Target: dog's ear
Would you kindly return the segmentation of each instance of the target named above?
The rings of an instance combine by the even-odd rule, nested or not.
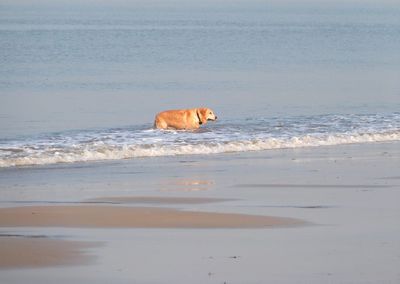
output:
[[[205,124],[207,121],[207,109],[205,108],[200,108],[198,109],[197,110],[197,114],[200,120],[201,124]]]

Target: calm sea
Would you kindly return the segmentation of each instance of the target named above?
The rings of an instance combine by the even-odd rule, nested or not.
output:
[[[197,3],[193,1],[85,1],[68,2],[0,1],[0,167],[170,155],[202,154],[357,143],[371,143],[400,140],[400,4],[393,2],[370,3],[338,1],[307,1],[221,1]],[[210,123],[197,132],[156,131],[152,129],[154,115],[164,109],[200,107],[207,106],[213,109],[220,119],[217,123]]]

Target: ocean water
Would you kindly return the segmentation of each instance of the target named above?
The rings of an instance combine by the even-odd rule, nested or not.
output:
[[[0,1],[0,167],[8,167],[103,160],[133,159],[139,157],[204,154],[334,145],[353,143],[374,143],[400,140],[400,6],[394,1],[374,2],[308,1],[222,1],[197,3],[193,1],[119,1],[111,3],[87,0],[67,2],[40,1],[34,4],[29,1]],[[154,114],[165,109],[201,107],[210,106],[221,119],[193,132],[152,130]]]

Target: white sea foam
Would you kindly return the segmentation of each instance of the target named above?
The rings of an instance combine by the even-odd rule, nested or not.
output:
[[[0,160],[0,167],[24,166],[29,165],[38,165],[105,160],[114,160],[144,157],[170,156],[175,155],[196,155],[235,152],[256,151],[289,148],[329,146],[356,143],[368,143],[394,141],[400,141],[400,130],[396,130],[377,133],[361,133],[319,134],[309,134],[302,136],[285,137],[255,138],[244,140],[225,140],[215,141],[208,139],[197,141],[183,140],[179,142],[175,141],[171,141],[151,143],[127,144],[122,145],[99,142],[94,142],[69,145],[69,146],[64,145],[58,148],[53,145],[48,145],[41,148],[28,147],[22,148],[2,148],[2,156]],[[154,141],[159,139],[149,139]]]
[[[254,118],[235,121],[229,121],[210,125],[197,131],[163,131],[151,129],[148,125],[144,126],[113,129],[93,130],[87,130],[46,134],[34,137],[27,137],[16,139],[0,140],[0,167],[5,167],[79,162],[103,160],[114,160],[147,157],[182,155],[193,155],[268,150],[290,148],[328,146],[355,143],[371,143],[391,141],[400,141],[400,112],[384,115],[330,115],[284,118]]]

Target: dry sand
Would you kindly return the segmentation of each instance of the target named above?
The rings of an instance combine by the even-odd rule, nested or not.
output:
[[[0,208],[0,227],[77,227],[94,228],[98,227],[103,228],[259,228],[281,226],[290,226],[304,224],[304,222],[296,219],[253,215],[221,213],[203,212],[181,211],[173,209],[138,207],[106,206],[94,205],[79,205],[77,206],[30,206],[7,208]]]

